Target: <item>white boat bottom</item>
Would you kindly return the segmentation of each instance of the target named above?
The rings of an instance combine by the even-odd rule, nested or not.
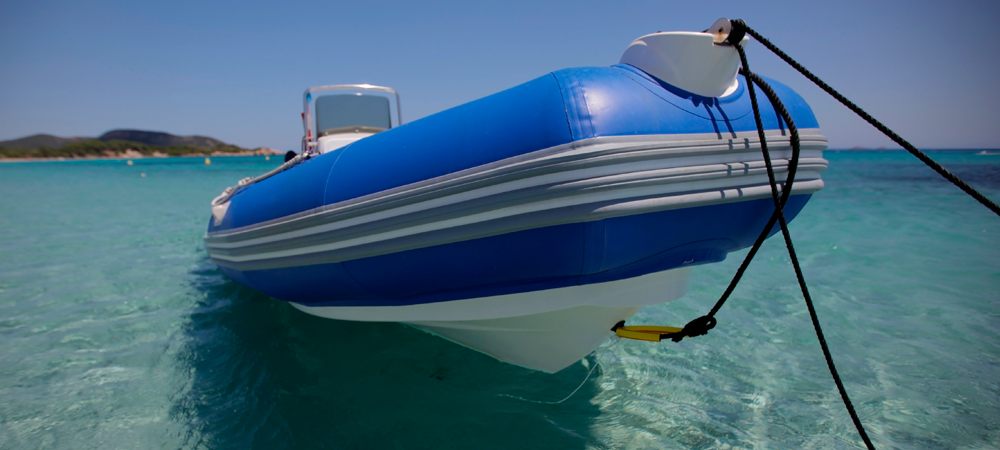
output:
[[[509,363],[551,373],[561,370],[586,356],[613,334],[610,330],[618,321],[628,319],[643,306],[671,301],[681,297],[687,292],[690,278],[690,268],[680,268],[617,281],[506,295],[417,305],[364,307],[308,306],[292,303],[297,309],[320,317],[343,320],[391,322],[404,322]]]
[[[609,330],[619,321],[627,319],[636,313],[643,306],[621,307],[580,306],[571,308],[532,315],[474,321],[432,322],[409,323],[419,328],[475,350],[480,351],[503,361],[524,367],[551,373],[557,372],[584,358],[614,333]]]

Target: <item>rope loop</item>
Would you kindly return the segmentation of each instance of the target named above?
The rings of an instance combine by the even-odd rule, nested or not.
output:
[[[742,19],[736,19],[730,21],[731,25],[731,30],[727,38],[727,42],[731,45],[735,46],[739,45],[745,36],[746,35],[747,27],[745,23]]]

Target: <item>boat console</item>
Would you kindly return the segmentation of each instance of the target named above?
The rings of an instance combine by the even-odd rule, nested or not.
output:
[[[321,154],[335,150],[361,139],[401,125],[401,116],[398,93],[391,88],[366,84],[349,84],[313,87],[306,90],[304,94],[304,111],[302,115],[304,129],[303,150],[312,150]]]

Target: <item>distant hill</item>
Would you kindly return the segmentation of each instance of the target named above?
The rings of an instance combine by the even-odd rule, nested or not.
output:
[[[96,139],[105,142],[116,140],[121,141],[135,142],[153,146],[174,147],[186,146],[195,147],[220,147],[228,144],[214,138],[202,136],[178,136],[163,132],[121,129],[106,132]],[[65,138],[47,134],[37,134],[27,137],[5,141],[0,141],[0,147],[6,148],[29,149],[47,147],[58,149],[68,144],[87,141],[95,139],[91,137],[73,137]]]
[[[284,154],[284,152],[268,148],[247,149],[225,143],[213,138],[202,136],[178,136],[162,132],[120,129],[107,132],[97,138],[83,137],[65,138],[44,134],[0,142],[0,159],[22,159],[26,160],[52,158],[128,158],[186,156],[245,156],[256,155],[267,156]]]
[[[226,145],[225,143],[213,138],[202,136],[178,136],[163,132],[159,132],[136,130],[112,130],[101,135],[98,139],[105,142],[116,140],[142,143],[148,145],[176,147],[181,146],[206,147],[214,147]],[[4,146],[1,142],[0,146]]]
[[[68,143],[80,142],[93,139],[89,137],[74,137],[66,138],[45,134],[37,134],[31,136],[5,141],[0,141],[0,147],[11,148],[29,149],[43,147],[60,148]]]

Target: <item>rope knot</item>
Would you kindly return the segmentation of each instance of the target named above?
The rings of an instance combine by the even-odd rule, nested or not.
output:
[[[667,334],[661,337],[669,338],[675,342],[679,342],[685,337],[693,337],[705,335],[710,330],[715,327],[717,322],[714,316],[705,315],[695,319],[686,324],[680,332]]]

